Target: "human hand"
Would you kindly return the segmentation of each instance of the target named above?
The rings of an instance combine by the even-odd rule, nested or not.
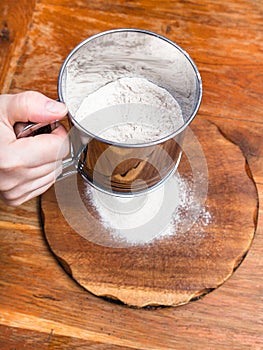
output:
[[[59,125],[51,134],[44,134],[31,137],[17,139],[13,129],[15,122],[53,122],[62,118],[67,114],[67,108],[63,103],[55,101],[37,92],[29,91],[24,93],[0,95],[0,198],[7,204],[13,206],[18,206],[26,201],[43,193],[54,183],[57,177],[62,172],[62,160],[68,153],[68,146],[67,133],[63,126]]]

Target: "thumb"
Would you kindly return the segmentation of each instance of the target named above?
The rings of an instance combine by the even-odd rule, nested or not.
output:
[[[4,95],[2,100],[0,98],[0,110],[4,109],[10,124],[13,125],[17,122],[27,122],[29,121],[38,123],[45,122],[51,122],[63,118],[68,112],[67,108],[65,104],[51,99],[40,93],[35,91],[28,91],[26,92],[20,93],[12,95]]]

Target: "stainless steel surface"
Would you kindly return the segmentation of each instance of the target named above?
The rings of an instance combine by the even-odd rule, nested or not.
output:
[[[73,146],[73,157],[76,163],[76,168],[90,184],[105,191],[117,194],[135,194],[154,187],[174,171],[177,166],[181,151],[176,139],[180,138],[180,146],[186,128],[194,118],[200,105],[202,96],[202,84],[200,75],[193,61],[183,49],[173,42],[161,36],[151,32],[135,29],[118,29],[104,32],[89,38],[82,42],[69,54],[61,68],[58,80],[58,91],[60,100],[66,103],[69,111],[69,117],[74,129],[74,138],[76,142]],[[137,77],[144,78],[168,91],[180,105],[185,124],[164,137],[148,142],[128,145],[120,142],[111,142],[91,133],[88,127],[84,127],[74,116],[84,98],[105,85],[124,77]],[[106,158],[109,160],[110,165],[106,165]],[[102,157],[104,152],[107,152],[107,157]],[[149,162],[149,150],[152,156]],[[169,156],[163,157],[164,152]],[[66,168],[63,176],[67,175]],[[111,165],[113,159],[115,167]],[[169,160],[163,165],[165,159]],[[105,169],[102,171],[95,171],[99,169]],[[118,161],[116,165],[116,156]]]
[[[29,123],[17,122],[14,126],[14,131],[16,135],[17,138],[21,138],[38,135],[39,134],[47,133],[51,133],[53,130],[57,128],[59,124],[56,121],[52,123],[35,123],[27,122]]]

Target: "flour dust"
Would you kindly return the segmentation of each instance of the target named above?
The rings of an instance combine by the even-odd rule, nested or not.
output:
[[[181,233],[185,230],[189,229],[199,220],[199,230],[208,225],[211,221],[211,216],[208,210],[204,207],[200,208],[193,195],[191,183],[183,179],[177,172],[164,183],[152,191],[139,196],[128,198],[112,196],[108,194],[103,193],[87,184],[86,191],[87,198],[97,213],[101,224],[116,242],[125,244],[129,246],[139,245],[143,245]]]

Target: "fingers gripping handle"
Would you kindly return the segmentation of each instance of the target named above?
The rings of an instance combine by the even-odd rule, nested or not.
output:
[[[14,131],[17,138],[17,139],[44,134],[49,134],[59,126],[59,122],[56,121],[52,123],[34,123],[30,122],[26,123],[22,122],[17,122],[14,126]],[[62,161],[62,173],[58,176],[57,180],[64,178],[77,172],[75,165],[74,157],[74,153],[72,147],[72,143],[71,146],[70,156]]]

